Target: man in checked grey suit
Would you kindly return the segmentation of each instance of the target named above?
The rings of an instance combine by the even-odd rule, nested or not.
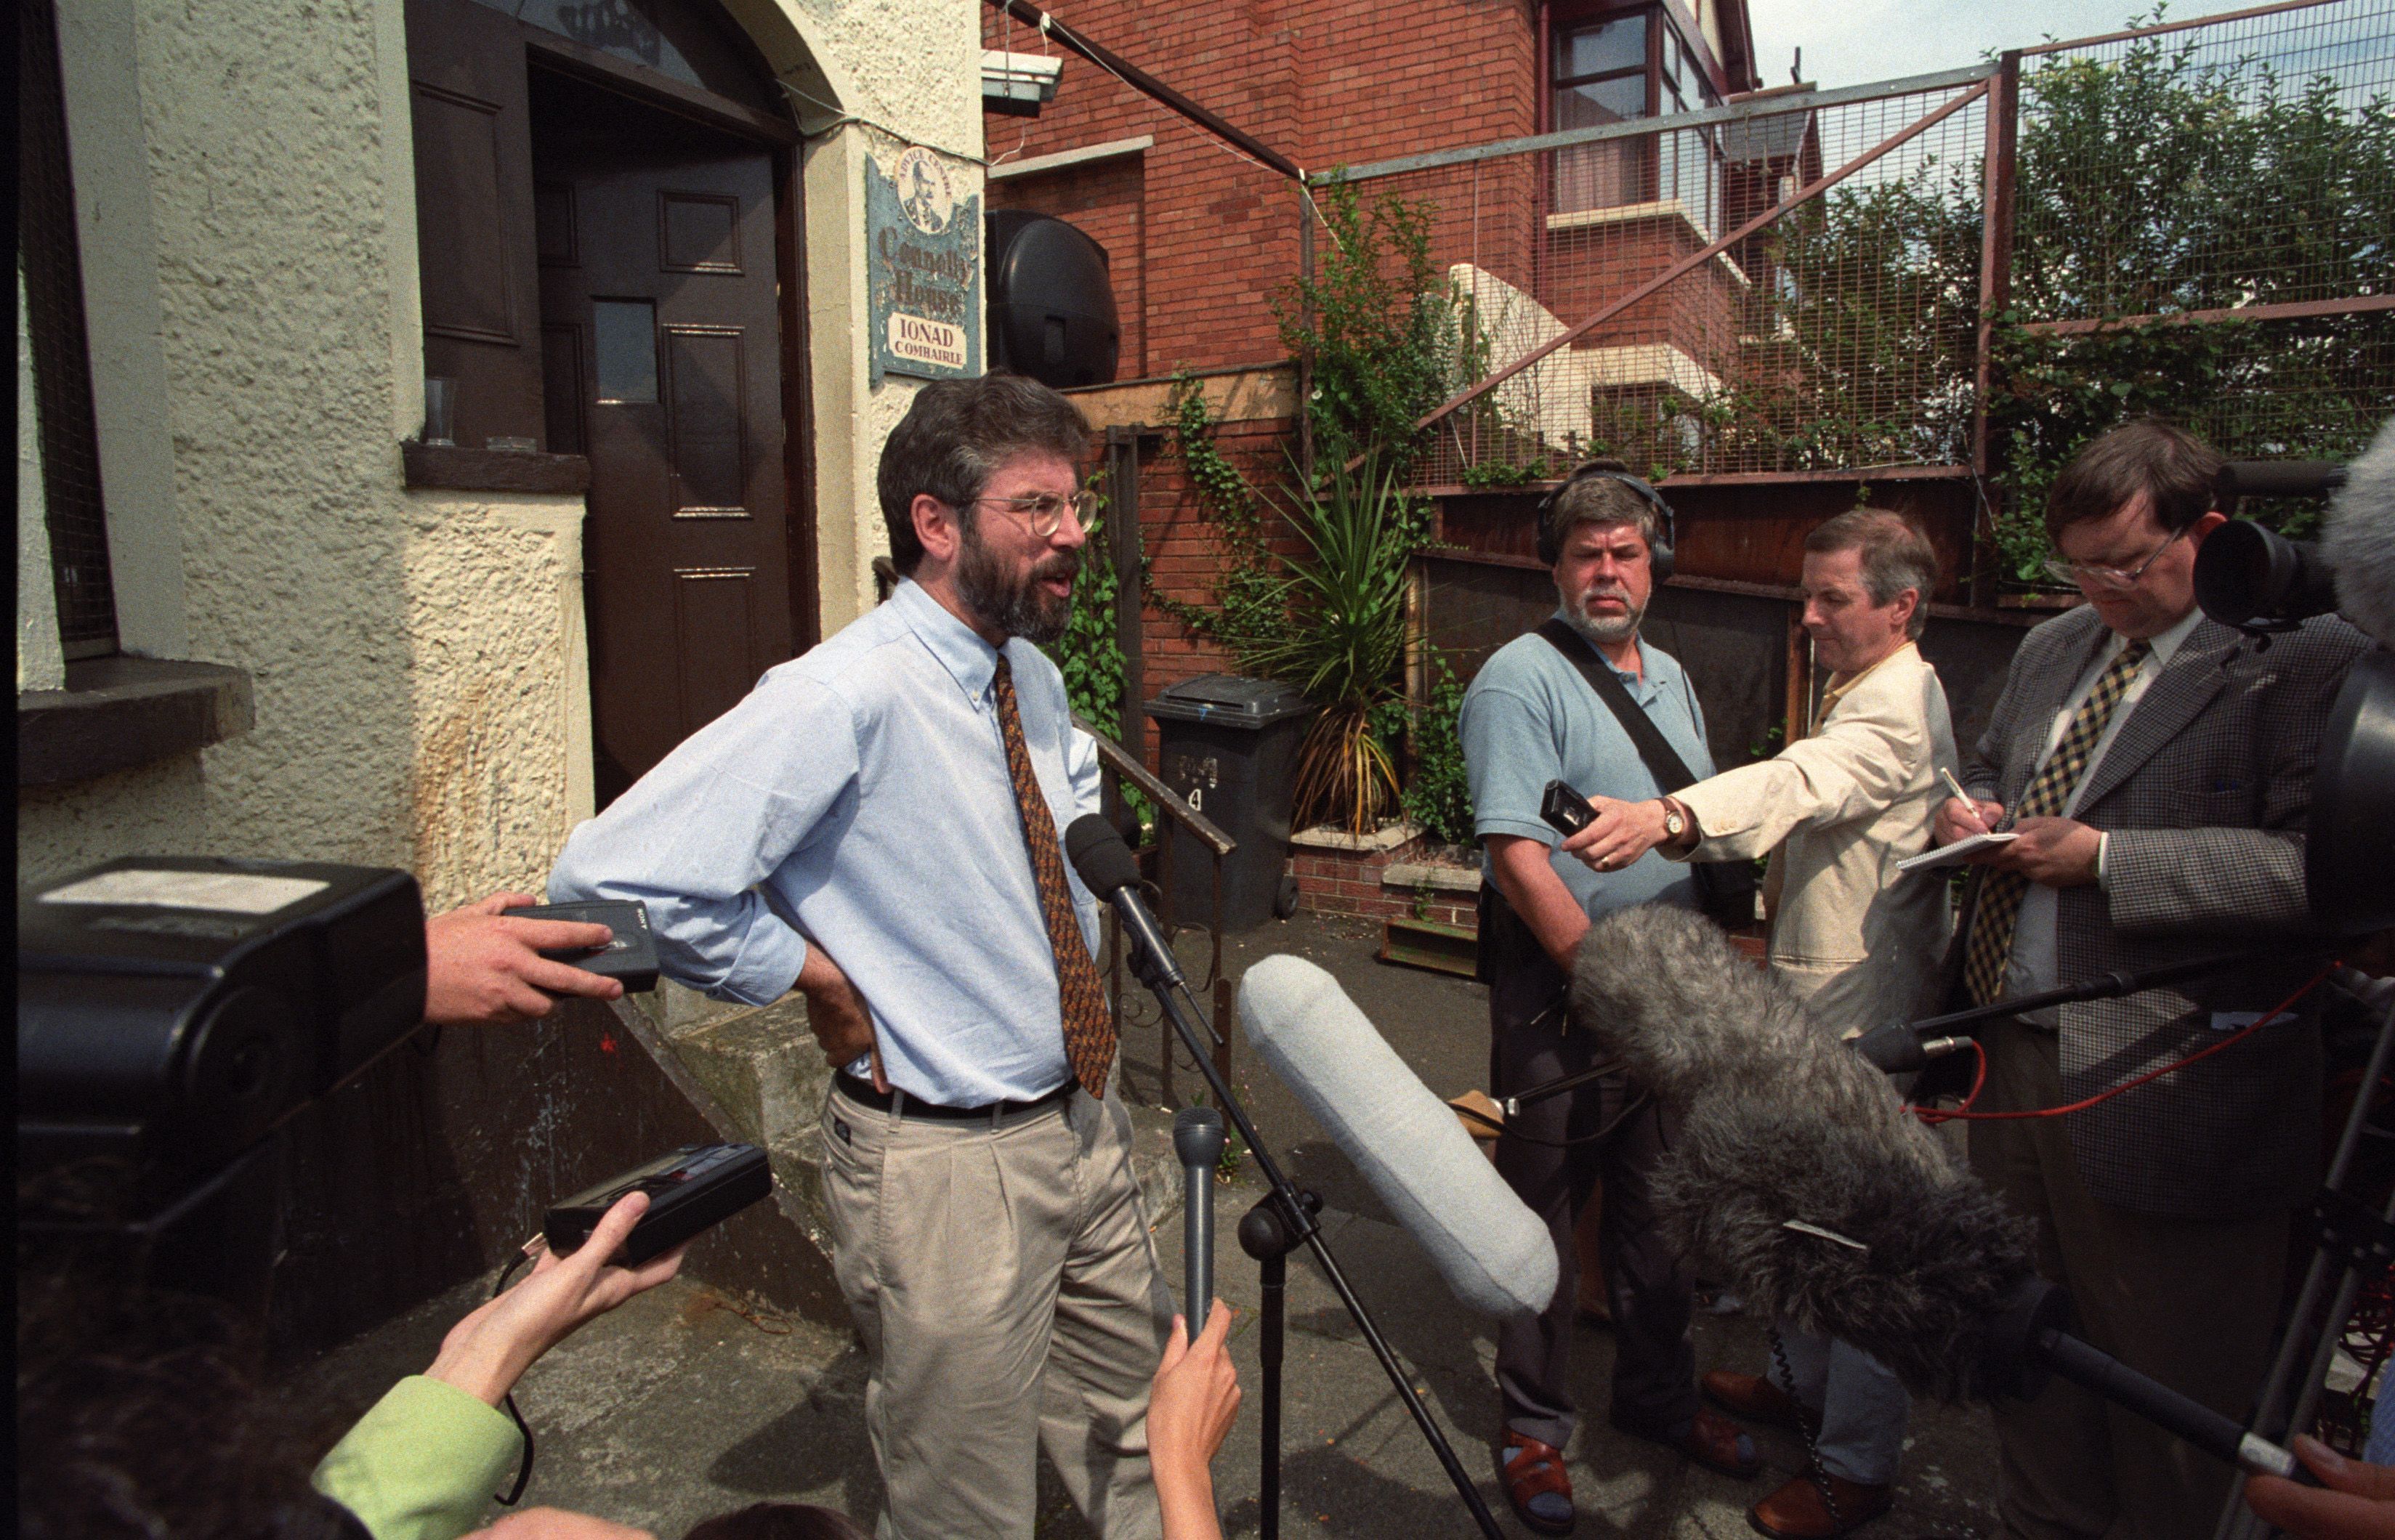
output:
[[[1963,759],[1964,799],[1944,803],[1935,831],[1941,845],[2009,823],[2018,839],[1979,856],[1949,964],[1965,1004],[2017,997],[2100,974],[2232,951],[2304,925],[2304,842],[2318,739],[2344,674],[2367,643],[2341,619],[2321,618],[2263,648],[2202,615],[2192,596],[2194,549],[2225,518],[2211,506],[2219,456],[2176,428],[2138,421],[2097,440],[2056,479],[2045,517],[2060,558],[2052,564],[2089,602],[2031,631],[2017,652],[1986,733]],[[2071,1290],[2087,1338],[2129,1364],[2232,1417],[2244,1417],[2266,1368],[2293,1214],[2317,1185],[2322,1053],[2316,1020],[2298,1013],[2201,1062],[2070,1116],[1973,1123],[1970,1158],[1984,1181],[2036,1224],[2039,1270]],[[1999,1514],[2007,1535],[2190,1537],[2211,1533],[2232,1472],[2156,1428],[2058,1380],[2035,1401],[1999,1409]],[[2290,961],[2249,966],[2130,997],[2021,1013],[1983,1031],[1989,1074],[1979,1111],[2030,1111],[2072,1103],[2195,1053],[2278,1003],[2308,977],[2289,945]]]

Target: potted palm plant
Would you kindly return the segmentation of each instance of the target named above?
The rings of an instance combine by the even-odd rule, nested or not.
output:
[[[1408,638],[1407,579],[1409,560],[1423,538],[1425,514],[1399,487],[1396,471],[1373,455],[1352,470],[1330,470],[1315,485],[1294,476],[1295,494],[1281,500],[1281,510],[1305,546],[1284,565],[1289,624],[1258,646],[1247,660],[1250,666],[1298,687],[1319,709],[1301,747],[1295,783],[1295,827],[1329,823],[1352,834],[1370,835],[1399,807],[1398,777],[1387,740],[1404,710],[1403,666]]]

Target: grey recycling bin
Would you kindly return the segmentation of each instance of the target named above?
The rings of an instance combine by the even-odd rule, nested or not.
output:
[[[1275,915],[1283,886],[1299,747],[1313,708],[1295,689],[1276,682],[1216,674],[1175,684],[1146,704],[1146,712],[1158,724],[1161,779],[1234,840],[1237,848],[1223,862],[1223,927],[1230,932],[1250,928]],[[1170,817],[1163,820],[1170,843],[1166,914],[1173,923],[1208,923],[1211,914],[1215,862],[1211,848]]]

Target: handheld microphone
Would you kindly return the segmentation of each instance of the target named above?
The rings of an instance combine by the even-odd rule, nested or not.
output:
[[[1212,1178],[1226,1145],[1226,1134],[1221,1114],[1209,1106],[1191,1106],[1176,1113],[1172,1140],[1184,1173],[1184,1315],[1192,1342],[1203,1328],[1213,1292],[1213,1245]]]
[[[1500,1317],[1542,1310],[1554,1296],[1559,1275],[1559,1257],[1547,1228],[1506,1185],[1452,1113],[1403,1062],[1326,971],[1300,958],[1277,954],[1250,967],[1240,983],[1237,1008],[1250,1045],[1336,1142],[1400,1224],[1421,1244],[1458,1298],[1479,1311]]]
[[[1162,930],[1142,899],[1136,859],[1123,839],[1103,815],[1091,812],[1074,821],[1067,828],[1063,845],[1074,869],[1095,896],[1113,904],[1123,928],[1133,940],[1133,972],[1145,984],[1158,991],[1185,988],[1178,961]]]

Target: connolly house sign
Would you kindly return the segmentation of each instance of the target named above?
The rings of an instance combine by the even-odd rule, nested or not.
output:
[[[959,198],[956,175],[937,152],[916,146],[902,152],[890,174],[869,157],[866,168],[873,379],[891,374],[933,378],[979,375],[984,369],[978,316],[984,235],[978,194]]]

